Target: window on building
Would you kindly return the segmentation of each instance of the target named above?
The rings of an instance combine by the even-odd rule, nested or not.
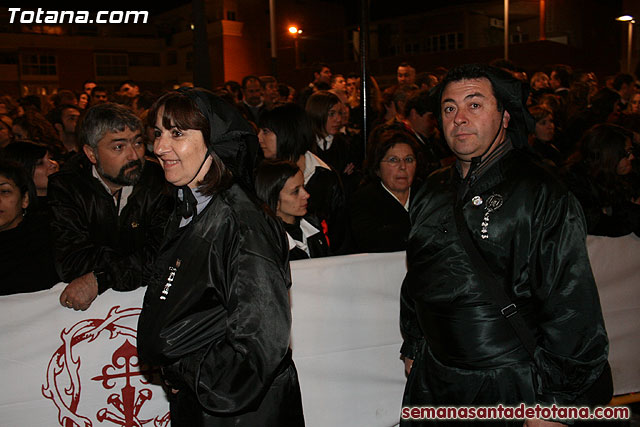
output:
[[[234,21],[236,20],[236,12],[234,11],[227,11],[227,20]]]
[[[128,58],[128,62],[129,66],[137,66],[156,67],[160,66],[160,55],[157,53],[129,53]]]
[[[177,52],[175,51],[169,51],[167,54],[167,65],[176,65],[177,63]]]
[[[23,75],[40,76],[53,76],[57,75],[57,59],[55,55],[47,54],[32,54],[21,54],[21,71]]]
[[[9,53],[3,52],[5,53],[0,53],[0,64],[5,65],[13,65],[18,64],[18,55],[15,53]]]
[[[96,53],[95,56],[96,76],[100,77],[103,76],[128,76],[128,61],[127,54]]]

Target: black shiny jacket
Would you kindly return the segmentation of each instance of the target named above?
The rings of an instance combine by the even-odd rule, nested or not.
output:
[[[277,219],[263,210],[235,183],[231,188],[215,195],[204,209],[187,225],[178,230],[179,218],[173,219],[157,260],[145,279],[148,285],[138,326],[138,353],[145,362],[162,366],[165,380],[179,391],[176,404],[172,406],[172,422],[179,412],[183,425],[298,426],[303,425],[299,387],[295,370],[288,351],[291,322],[288,290],[291,285],[286,236]]]
[[[82,275],[92,271],[97,274],[100,294],[110,287],[119,291],[133,290],[141,285],[143,267],[153,261],[162,240],[162,234],[172,207],[172,202],[161,168],[151,161],[146,161],[140,181],[136,185],[119,217],[112,197],[98,180],[93,177],[91,164],[82,152],[70,159],[61,171],[49,177],[48,194],[52,217],[51,223],[56,267],[62,281],[69,282]]]

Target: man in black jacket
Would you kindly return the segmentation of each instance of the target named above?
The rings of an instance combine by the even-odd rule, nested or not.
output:
[[[50,177],[48,193],[52,216],[52,228],[56,267],[61,279],[69,283],[60,296],[60,304],[78,310],[86,310],[99,294],[110,288],[120,291],[132,290],[140,286],[143,267],[153,261],[162,238],[164,228],[171,206],[161,168],[152,162],[144,162],[143,124],[130,110],[115,104],[101,104],[91,108],[79,125],[79,136],[83,151],[70,159],[62,170]]]
[[[484,406],[507,405],[578,406],[609,402],[612,389],[607,361],[608,343],[597,292],[586,249],[586,226],[583,213],[575,197],[547,170],[535,162],[527,149],[527,131],[533,124],[524,104],[527,94],[519,82],[500,70],[482,64],[456,67],[447,74],[438,93],[440,122],[448,145],[457,157],[456,164],[432,174],[412,201],[410,215],[412,225],[407,248],[408,272],[402,287],[401,328],[404,338],[402,351],[409,374],[403,406]],[[560,425],[556,420],[526,419],[524,426]],[[523,420],[492,420],[491,425],[524,425]],[[403,425],[408,425],[409,418],[403,410]],[[594,384],[598,384],[597,397],[592,394]]]

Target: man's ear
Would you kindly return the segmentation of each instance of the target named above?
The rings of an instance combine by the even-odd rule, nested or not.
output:
[[[21,206],[23,210],[27,209],[27,208],[29,205],[30,201],[28,192],[25,192],[24,197],[23,195]]]
[[[92,164],[97,164],[97,159],[94,150],[88,145],[83,145],[83,150],[85,154]]]
[[[508,126],[510,119],[510,115],[507,110],[504,110],[503,114],[502,123],[502,127],[506,129]]]

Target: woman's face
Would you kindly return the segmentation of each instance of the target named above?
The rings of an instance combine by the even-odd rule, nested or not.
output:
[[[549,78],[546,74],[541,74],[541,75],[537,77],[534,81],[532,86],[534,90],[539,90],[546,89],[550,87]]]
[[[194,129],[182,130],[177,128],[172,124],[168,130],[162,124],[162,119],[165,107],[161,107],[158,113],[154,130],[154,152],[159,159],[164,171],[166,180],[177,187],[187,185],[192,189],[197,187],[199,182],[203,180],[211,165],[212,160],[209,156],[201,169],[200,167],[204,160],[207,150],[202,132]]]
[[[295,222],[296,217],[303,217],[307,212],[308,200],[310,196],[304,188],[304,179],[302,171],[298,171],[295,175],[289,178],[280,192],[277,208],[276,215],[285,222],[291,224]]]
[[[36,187],[36,191],[38,196],[47,196],[48,177],[59,170],[59,164],[54,160],[50,156],[49,152],[46,152],[45,156],[37,162],[34,170],[33,179]]]
[[[78,107],[81,109],[85,109],[88,103],[88,96],[86,93],[82,93],[78,98]]]
[[[621,159],[620,160],[616,168],[616,173],[619,175],[625,175],[629,174],[632,170],[632,160],[635,158],[632,152],[633,148],[632,143],[630,138],[628,138],[625,143],[626,156]]]
[[[259,144],[261,148],[264,155],[265,159],[276,159],[277,153],[277,138],[276,134],[269,129],[265,128],[261,128],[258,134]]]
[[[0,232],[15,228],[23,220],[23,211],[28,207],[29,199],[27,193],[23,196],[14,181],[0,174]]]
[[[537,139],[544,142],[548,142],[553,140],[554,136],[555,126],[553,122],[553,117],[550,115],[544,117],[536,123],[535,128],[535,135]]]
[[[343,106],[341,102],[339,102],[329,109],[327,117],[327,121],[325,126],[325,130],[328,135],[333,135],[337,134],[340,130],[342,126],[342,110]]]
[[[0,148],[4,147],[10,143],[11,139],[11,130],[7,124],[0,120]]]
[[[410,145],[402,143],[398,143],[387,150],[379,166],[379,176],[385,187],[393,193],[403,193],[407,192],[412,184],[415,175],[416,167],[416,161],[414,152]]]
[[[635,113],[636,114],[640,113],[640,93],[635,93],[631,98],[630,103],[631,113]]]

